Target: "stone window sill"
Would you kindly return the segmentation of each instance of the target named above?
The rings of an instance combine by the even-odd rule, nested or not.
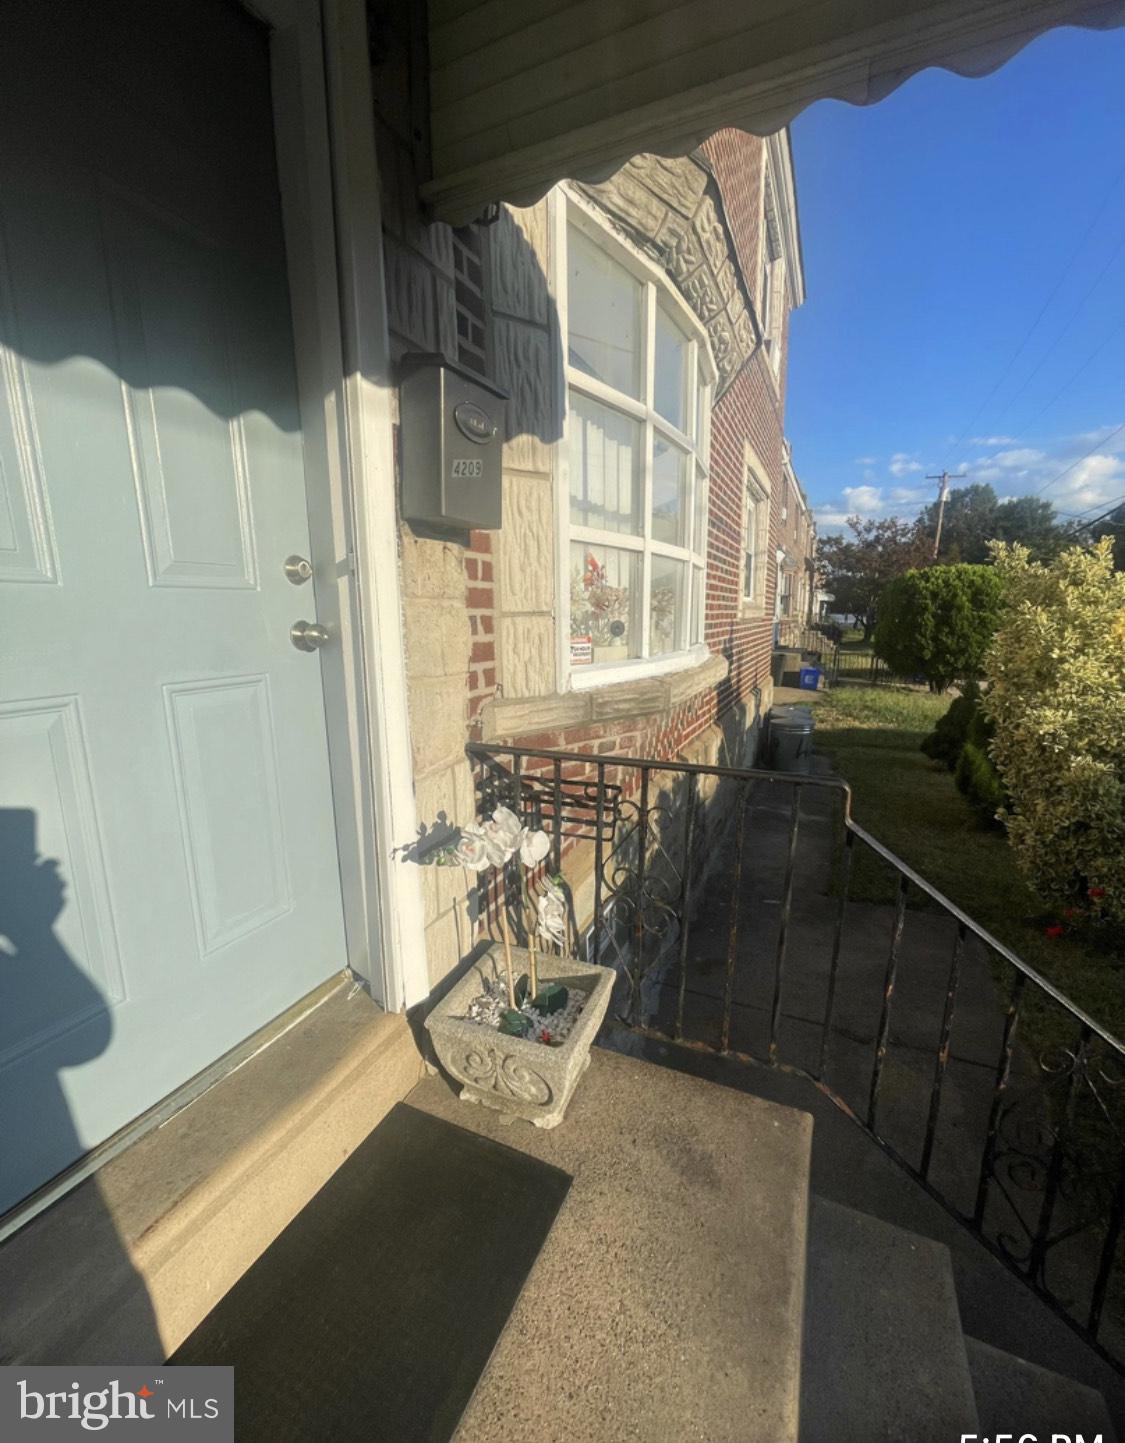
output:
[[[513,739],[526,734],[563,730],[605,721],[663,714],[721,683],[730,671],[726,657],[712,653],[695,666],[634,679],[610,680],[587,689],[527,699],[497,699],[487,705],[482,715],[482,741]]]

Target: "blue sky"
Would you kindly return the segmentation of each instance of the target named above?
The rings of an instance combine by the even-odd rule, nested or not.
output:
[[[937,490],[924,474],[949,469],[992,484],[1001,497],[1040,492],[1063,513],[1078,513],[1125,496],[1125,430],[1110,438],[1125,414],[1125,29],[1101,33],[1064,29],[1040,38],[991,76],[970,81],[938,70],[923,72],[873,108],[822,101],[797,118],[792,127],[808,298],[791,320],[787,425],[798,473],[816,509],[821,533],[839,530],[846,514],[914,516]]]

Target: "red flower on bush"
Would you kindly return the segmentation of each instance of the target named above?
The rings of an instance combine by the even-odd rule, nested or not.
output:
[[[1095,886],[1088,889],[1088,896],[1092,899],[1099,900],[1105,897],[1106,893],[1106,888],[1099,886]]]
[[[540,1034],[540,1041],[545,1044],[549,1044],[551,1040],[551,1035],[548,1030],[543,1029]]]
[[[1045,929],[1045,936],[1052,939],[1056,939],[1064,935],[1064,927],[1060,924],[1056,923],[1047,926]]]

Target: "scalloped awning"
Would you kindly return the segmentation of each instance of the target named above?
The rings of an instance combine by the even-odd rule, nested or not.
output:
[[[430,180],[421,190],[435,217],[457,223],[474,219],[493,201],[529,204],[562,178],[601,181],[638,152],[683,156],[716,130],[730,126],[765,135],[775,132],[816,99],[834,98],[857,104],[874,104],[921,69],[937,65],[968,77],[990,73],[1042,31],[1061,25],[1107,28],[1125,23],[1124,0],[741,0],[429,0]]]

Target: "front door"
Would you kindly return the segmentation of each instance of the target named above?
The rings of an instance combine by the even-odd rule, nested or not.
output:
[[[64,7],[6,0],[0,54],[0,833],[0,1212],[295,1002],[346,962],[319,656],[293,647],[290,625],[316,619],[314,587],[287,579],[285,559],[309,554],[309,532],[271,112],[267,34],[240,8],[223,0],[112,0]]]

